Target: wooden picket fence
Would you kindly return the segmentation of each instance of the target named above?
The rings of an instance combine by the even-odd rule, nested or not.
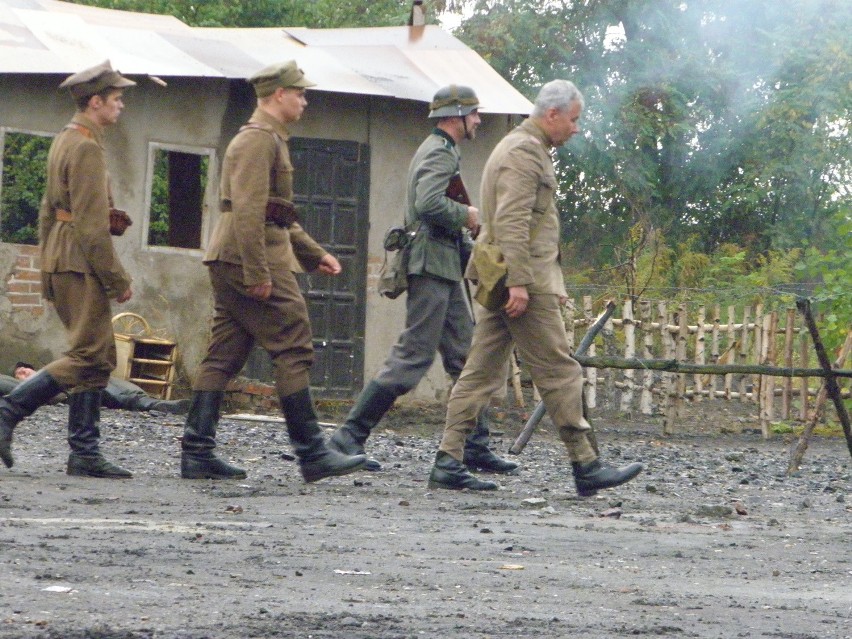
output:
[[[590,358],[598,353],[626,358],[673,360],[698,364],[749,364],[790,369],[818,367],[811,339],[800,314],[794,309],[765,312],[762,305],[722,308],[718,305],[708,311],[704,305],[690,308],[687,304],[641,301],[635,310],[630,300],[624,300],[607,323],[587,352]],[[645,415],[661,414],[665,416],[663,432],[673,432],[685,402],[700,402],[714,399],[754,404],[764,437],[770,435],[769,424],[778,421],[809,421],[820,407],[815,401],[824,378],[797,378],[755,374],[670,373],[653,370],[605,369],[586,367],[586,400],[589,407],[597,407],[601,396],[612,406],[629,415],[636,410]],[[595,319],[592,298],[587,296],[578,301],[570,300],[563,308],[570,346],[574,347]],[[849,396],[849,378],[839,380],[844,398]]]

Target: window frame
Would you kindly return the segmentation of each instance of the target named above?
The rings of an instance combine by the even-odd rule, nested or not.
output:
[[[145,175],[145,184],[141,239],[141,251],[182,255],[203,255],[209,242],[214,212],[218,210],[218,165],[216,149],[212,147],[185,145],[149,140],[148,145]],[[208,158],[207,183],[204,187],[201,215],[200,248],[188,248],[172,246],[159,246],[149,244],[154,170],[156,165],[156,155],[158,151],[175,152],[204,156]]]

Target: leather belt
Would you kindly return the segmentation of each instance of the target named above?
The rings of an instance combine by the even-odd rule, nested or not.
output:
[[[73,222],[74,218],[71,212],[63,209],[57,208],[55,211],[56,220],[66,222]]]

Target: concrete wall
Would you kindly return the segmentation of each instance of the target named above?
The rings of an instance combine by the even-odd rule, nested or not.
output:
[[[149,144],[160,143],[213,154],[201,245],[205,245],[216,218],[218,170],[227,143],[254,108],[253,96],[245,83],[195,78],[170,80],[167,88],[144,79],[125,93],[126,109],[119,123],[106,132],[107,158],[116,205],[129,211],[135,223],[114,245],[133,279],[134,298],[124,305],[114,304],[113,313],[128,311],[144,316],[161,334],[178,342],[180,355],[178,391],[188,385],[205,351],[213,301],[205,268],[201,263],[202,250],[145,247]],[[308,95],[309,106],[302,120],[291,128],[294,136],[356,141],[370,146],[370,214],[365,361],[365,381],[378,371],[404,324],[405,300],[382,300],[375,292],[375,275],[383,258],[382,241],[386,228],[402,220],[407,164],[431,126],[424,103],[311,90]],[[53,310],[45,305],[26,309],[11,304],[12,285],[37,276],[30,250],[0,242],[0,370],[4,371],[19,358],[43,365],[65,349],[65,334]],[[0,127],[52,136],[69,120],[75,108],[66,94],[56,90],[62,76],[0,76]],[[507,129],[507,117],[486,115],[477,140],[462,142],[462,174],[474,201],[478,200],[479,177],[488,154]],[[412,397],[444,398],[447,382],[438,362]]]

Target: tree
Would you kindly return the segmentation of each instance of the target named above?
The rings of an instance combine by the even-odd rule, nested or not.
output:
[[[478,0],[457,34],[532,99],[541,83],[560,76],[572,79],[585,94],[584,133],[559,151],[560,203],[565,239],[584,247],[583,259],[590,265],[614,264],[616,249],[628,242],[635,224],[662,230],[672,247],[696,237],[700,249],[710,253],[727,241],[747,247],[751,259],[768,250],[802,247],[803,235],[811,241],[826,242],[837,235],[834,213],[849,200],[850,166],[850,50],[848,33],[852,32],[852,4],[838,0],[693,0],[605,0],[534,2],[530,0]]]
[[[234,2],[227,0],[76,0],[75,3],[111,9],[171,15],[191,26],[208,27],[290,27],[307,26],[313,28],[331,28],[402,25],[406,23],[410,8],[397,0],[382,0],[346,2],[335,0],[254,0],[250,2]]]

